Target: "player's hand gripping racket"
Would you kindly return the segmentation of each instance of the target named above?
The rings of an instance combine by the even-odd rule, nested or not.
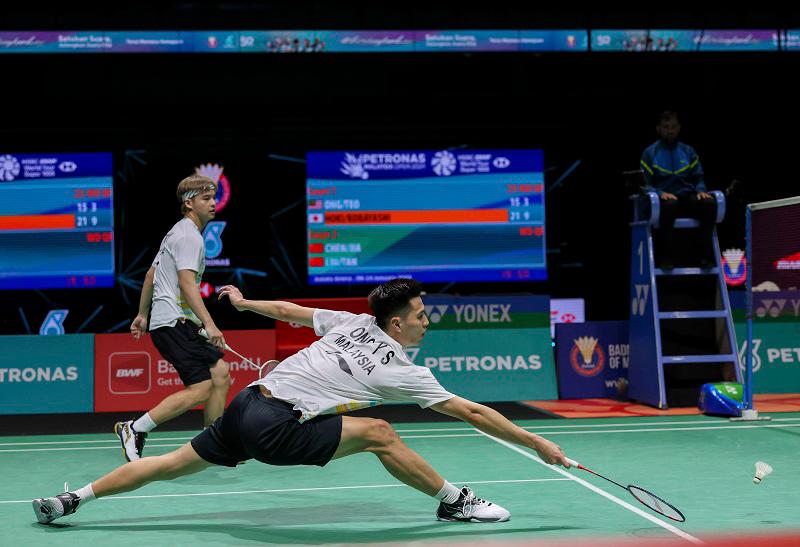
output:
[[[231,348],[226,342],[224,346],[226,350],[232,353],[254,368],[258,370],[258,377],[262,378],[276,367],[281,362],[276,360],[270,360],[261,365],[258,365]],[[208,340],[209,340],[209,336],[204,328],[200,328],[199,334]]]
[[[679,522],[684,522],[685,518],[681,511],[660,497],[640,487],[633,485],[625,486],[586,467],[571,459],[566,458],[570,465],[579,469],[586,471],[604,479],[626,490],[638,501],[652,510],[672,520]]]

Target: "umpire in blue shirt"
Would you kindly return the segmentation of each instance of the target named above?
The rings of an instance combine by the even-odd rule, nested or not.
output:
[[[640,160],[645,180],[644,191],[652,191],[658,193],[660,200],[660,220],[659,224],[662,249],[660,267],[667,269],[672,268],[676,255],[676,246],[674,234],[674,221],[676,217],[689,217],[698,219],[700,223],[700,237],[692,238],[693,244],[691,259],[704,268],[711,267],[713,263],[710,259],[712,234],[716,216],[716,201],[706,190],[703,169],[696,152],[692,147],[678,140],[678,136],[681,128],[677,113],[665,110],[661,115],[656,129],[660,139],[645,149]]]

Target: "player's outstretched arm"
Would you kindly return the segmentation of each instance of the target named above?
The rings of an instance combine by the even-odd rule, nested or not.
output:
[[[304,307],[290,302],[282,301],[247,300],[243,296],[240,290],[236,287],[232,285],[227,285],[220,288],[218,299],[227,297],[233,306],[240,311],[250,311],[278,320],[286,322],[299,324],[308,327],[313,328],[313,317],[315,308]]]
[[[491,408],[456,396],[446,401],[432,405],[430,408],[438,412],[461,419],[485,433],[506,441],[531,448],[537,451],[542,460],[549,464],[559,464],[565,467],[570,467],[566,457],[559,446],[549,440],[518,427],[498,412]]]

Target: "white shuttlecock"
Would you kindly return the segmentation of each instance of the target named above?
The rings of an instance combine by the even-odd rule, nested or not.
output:
[[[753,483],[758,484],[761,482],[764,477],[772,473],[773,469],[770,465],[762,461],[758,461],[755,465],[755,475],[753,479]]]

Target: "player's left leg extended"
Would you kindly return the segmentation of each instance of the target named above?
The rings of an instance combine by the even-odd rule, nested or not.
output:
[[[83,488],[73,492],[66,492],[53,497],[33,500],[33,506],[38,522],[47,524],[60,517],[74,513],[80,504],[92,499],[135,490],[153,481],[170,480],[185,475],[196,473],[212,465],[200,457],[188,442],[176,450],[165,455],[148,457],[127,463],[119,467]]]

